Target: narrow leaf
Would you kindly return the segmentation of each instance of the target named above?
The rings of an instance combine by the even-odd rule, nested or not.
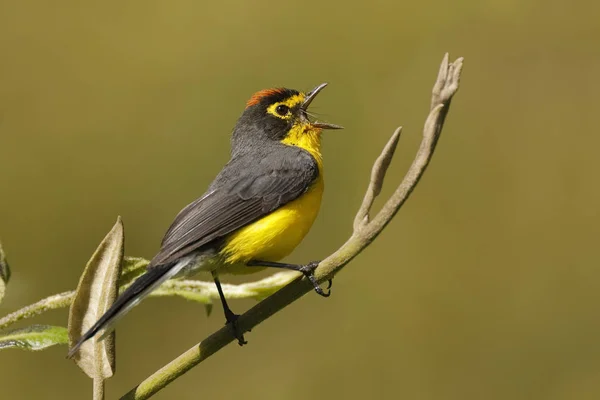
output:
[[[201,291],[195,290],[187,285],[187,281],[172,280],[166,282],[152,293],[153,296],[178,296],[188,300],[205,304],[212,304],[212,300],[209,293],[204,293]]]
[[[140,257],[125,256],[122,263],[121,272],[119,280],[119,286],[126,285],[130,283],[136,278],[146,272],[146,268],[150,261]]]
[[[11,273],[10,268],[6,259],[6,257],[0,242],[0,303],[1,303],[6,291],[6,287],[8,282],[10,278]]]
[[[68,340],[67,329],[63,327],[42,325],[32,325],[30,327],[0,332],[0,349],[14,348],[18,348],[31,351],[36,351],[44,349],[57,344],[67,344]]]
[[[68,328],[70,347],[74,344],[100,317],[112,304],[118,295],[118,279],[123,259],[124,245],[124,234],[122,222],[120,216],[115,225],[107,235],[89,261],[80,279],[73,302],[70,308]],[[108,378],[114,374],[115,364],[114,331],[101,340],[93,338],[83,344],[74,357],[75,363],[91,378]]]

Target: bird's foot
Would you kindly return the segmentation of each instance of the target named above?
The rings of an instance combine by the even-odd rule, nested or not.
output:
[[[332,285],[332,281],[330,278],[328,281],[327,293],[321,288],[316,279],[314,273],[315,270],[318,266],[320,262],[318,261],[313,261],[305,265],[301,265],[298,271],[303,273],[306,277],[312,284],[316,292],[320,295],[324,297],[330,297],[331,293],[330,289]]]
[[[243,334],[240,330],[237,322],[239,315],[234,313],[229,309],[225,311],[226,321],[226,325],[229,325],[233,335],[238,341],[238,345],[242,346],[248,343],[244,338]]]

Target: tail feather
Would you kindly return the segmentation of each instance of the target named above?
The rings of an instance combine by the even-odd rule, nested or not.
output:
[[[88,331],[84,333],[73,347],[69,351],[67,358],[72,358],[79,349],[83,343],[90,339],[103,330],[101,337],[103,337],[110,332],[111,328],[118,319],[124,315],[136,305],[145,297],[164,282],[178,273],[185,264],[183,263],[172,263],[170,264],[160,265],[151,267],[146,272],[131,284],[116,300],[113,304],[98,320]]]

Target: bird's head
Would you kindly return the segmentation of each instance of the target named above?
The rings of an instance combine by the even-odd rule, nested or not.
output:
[[[323,129],[343,129],[338,125],[310,120],[308,108],[319,92],[328,84],[324,83],[305,93],[290,89],[283,88],[269,89],[262,90],[254,94],[247,102],[246,107],[233,132],[233,149],[260,143],[264,140],[271,141],[276,141],[305,148],[318,146],[320,142],[320,134]]]

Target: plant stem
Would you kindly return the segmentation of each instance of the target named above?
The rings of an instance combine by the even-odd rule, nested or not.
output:
[[[437,80],[433,89],[430,112],[425,124],[422,141],[412,164],[400,185],[372,221],[369,221],[369,213],[374,199],[379,193],[389,164],[399,139],[400,129],[396,130],[373,167],[371,178],[363,203],[355,219],[353,235],[336,252],[321,262],[315,272],[316,280],[321,283],[331,278],[371,243],[392,219],[409,196],[423,174],[433,154],[441,132],[451,99],[458,89],[459,80],[462,67],[462,58],[457,59],[454,63],[448,63],[448,54],[446,54],[441,64]],[[192,368],[209,357],[234,340],[229,327],[223,327],[157,371],[123,396],[121,400],[140,400],[147,399]],[[246,332],[313,289],[312,285],[305,279],[297,279],[250,309],[236,320],[241,332]]]
[[[0,329],[5,328],[23,319],[30,318],[46,311],[56,309],[68,307],[73,300],[75,294],[74,290],[73,291],[65,292],[48,297],[5,316],[0,319]]]
[[[93,379],[93,400],[104,400],[105,396],[105,381],[102,377],[98,376]]]

